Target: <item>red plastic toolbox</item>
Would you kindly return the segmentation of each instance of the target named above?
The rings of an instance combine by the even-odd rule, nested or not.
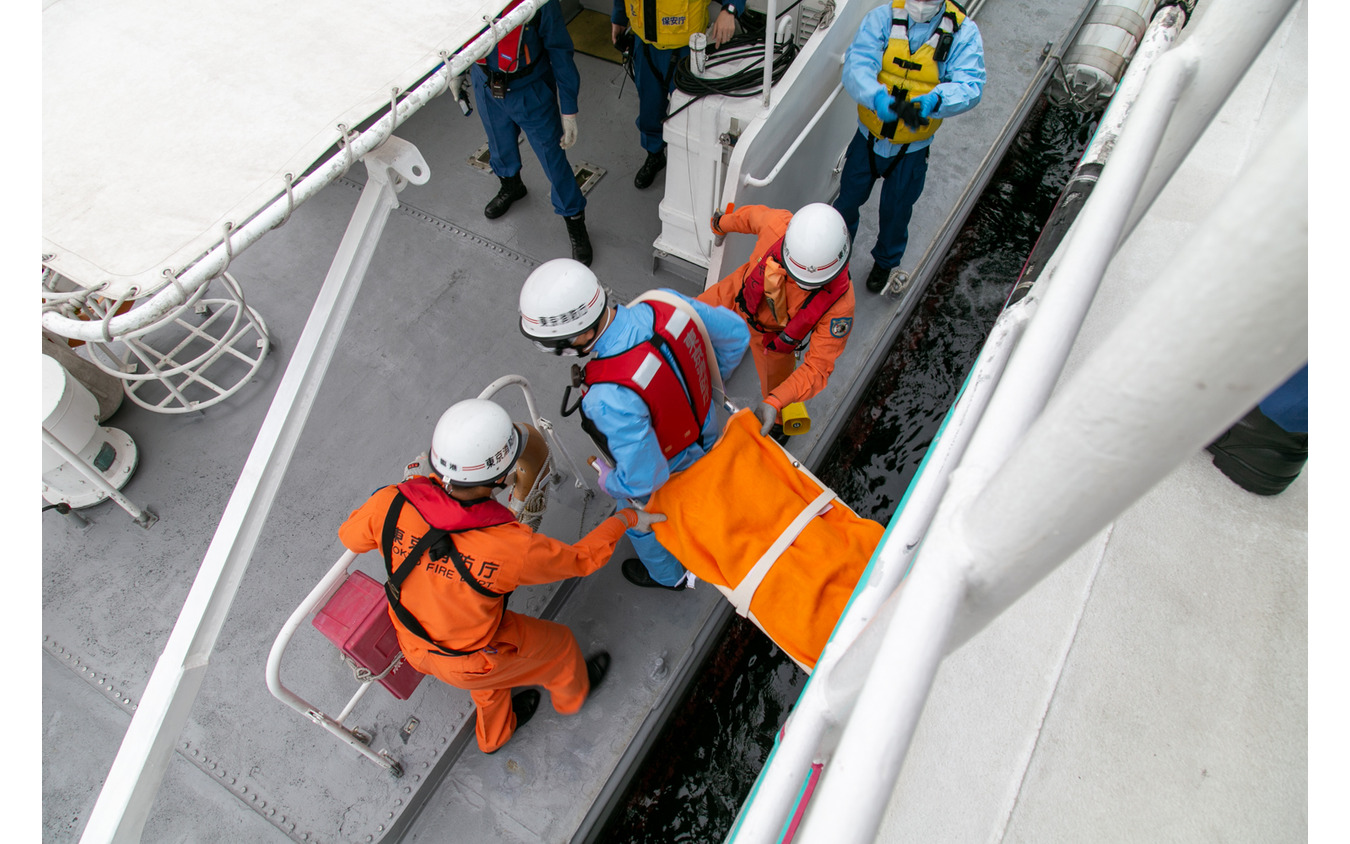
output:
[[[376,674],[381,673],[401,651],[393,625],[388,613],[388,605],[383,586],[360,571],[351,573],[329,601],[316,614],[312,625],[358,665]],[[378,681],[397,698],[405,701],[425,676],[403,661],[397,668]]]

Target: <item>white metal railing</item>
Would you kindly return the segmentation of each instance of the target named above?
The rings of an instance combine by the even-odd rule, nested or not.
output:
[[[768,174],[762,178],[755,177],[748,174],[742,175],[742,183],[747,186],[760,187],[767,186],[773,182],[824,115],[830,108],[843,90],[843,86],[841,82],[817,110],[797,137]]]
[[[539,414],[528,380],[519,375],[506,375],[495,380],[480,392],[478,399],[490,399],[503,389],[510,386],[518,386],[522,390],[529,415],[534,425],[544,433],[549,443],[550,452],[562,455],[573,475],[575,486],[589,495],[592,491],[578,465],[557,436],[554,426],[550,421]]]
[[[358,555],[351,551],[345,551],[289,617],[279,632],[270,651],[266,667],[266,683],[274,697],[306,717],[371,761],[398,777],[402,777],[403,769],[387,750],[375,751],[370,747],[370,734],[359,729],[346,726],[345,721],[378,678],[365,679],[338,715],[333,716],[285,686],[281,679],[281,666],[285,651],[304,620],[331,598],[347,575],[347,571]],[[522,390],[528,413],[534,426],[545,434],[549,444],[549,454],[560,453],[574,475],[575,485],[589,496],[591,491],[575,462],[558,439],[551,422],[540,415],[527,379],[518,375],[506,375],[495,380],[478,395],[479,399],[490,399],[503,389],[516,385]],[[542,477],[536,483],[536,489],[545,486]],[[517,514],[518,521],[532,514]]]
[[[103,474],[93,467],[88,465],[82,458],[53,435],[44,424],[42,431],[42,443],[54,451],[73,468],[83,476],[101,492],[132,516],[136,524],[147,529],[158,520],[158,516],[150,509],[141,507],[130,500],[111,484]]]
[[[770,106],[773,85],[772,80],[777,27],[777,0],[767,0],[763,68],[763,76],[761,96],[761,104],[766,113]]]
[[[63,337],[101,343],[152,326],[175,311],[208,282],[228,269],[234,256],[250,246],[268,232],[288,219],[295,208],[343,175],[357,161],[389,139],[397,127],[446,90],[450,79],[465,72],[476,60],[489,52],[502,34],[530,19],[543,0],[525,0],[453,56],[443,55],[443,68],[399,100],[396,90],[391,100],[391,111],[362,133],[352,132],[337,139],[340,149],[333,157],[298,182],[287,181],[274,200],[241,226],[227,229],[220,244],[175,278],[166,279],[160,290],[124,314],[93,322],[81,320],[55,307],[42,313],[43,326]],[[66,305],[75,293],[59,294]]]
[[[345,579],[349,567],[358,555],[354,552],[346,551],[311,591],[284,624],[270,651],[266,667],[266,683],[274,697],[311,720],[328,732],[395,776],[402,777],[402,766],[385,751],[376,752],[370,748],[370,734],[345,725],[345,721],[376,680],[372,678],[364,680],[337,716],[332,716],[286,687],[281,679],[281,665],[285,650],[303,621],[329,599]]]
[[[1049,396],[1109,260],[1295,2],[1287,0],[1261,12],[1217,4],[1183,47],[1161,58],[1143,88],[1102,178],[1041,286],[1003,314],[905,502],[885,535],[872,567],[822,656],[729,840],[739,842],[802,841],[814,842],[873,841],[941,659],[980,630],[1172,469],[1200,449],[1307,360],[1307,106],[1251,164],[1184,253],[1055,397]],[[793,818],[792,807],[805,790],[811,802]],[[1156,423],[1162,408],[1176,409],[1165,427]],[[895,588],[911,562],[915,570],[902,589]]]
[[[214,645],[251,557],[372,256],[390,212],[398,206],[397,191],[407,183],[422,184],[430,177],[427,165],[414,146],[393,136],[365,157],[368,179],[304,328],[165,647],[149,679],[143,699],[131,721],[81,838],[81,842],[138,841],[162,778],[206,672]]]

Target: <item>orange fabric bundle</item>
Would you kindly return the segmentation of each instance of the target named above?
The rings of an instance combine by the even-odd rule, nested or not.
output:
[[[732,416],[715,446],[689,468],[676,474],[652,495],[647,510],[665,514],[669,520],[653,525],[658,540],[700,579],[717,586],[780,647],[805,668],[812,669],[883,534],[885,526],[857,515],[776,443],[759,435],[759,423],[750,411],[743,410]],[[790,543],[775,560],[761,561],[779,539]]]

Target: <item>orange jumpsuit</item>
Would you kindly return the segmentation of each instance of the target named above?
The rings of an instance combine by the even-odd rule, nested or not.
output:
[[[416,669],[469,692],[477,708],[476,736],[480,749],[490,753],[503,745],[515,731],[516,719],[510,703],[510,690],[516,686],[541,685],[549,691],[555,710],[564,715],[578,712],[590,689],[585,663],[573,633],[564,625],[503,610],[501,599],[485,597],[465,583],[448,557],[432,560],[427,552],[401,586],[401,602],[435,640],[430,643],[407,630],[389,610],[405,659]],[[625,529],[636,525],[636,515],[626,508],[603,522],[573,546],[547,537],[515,522],[456,532],[451,537],[473,576],[491,591],[506,593],[522,585],[547,583],[592,573],[607,563]],[[398,488],[390,486],[377,491],[339,527],[339,538],[350,551],[362,553],[380,548],[384,522]],[[422,514],[410,501],[402,508],[393,545],[395,570],[431,524],[448,527],[435,513]],[[464,657],[436,654],[435,646],[458,651],[474,651]],[[442,492],[451,507],[460,506]]]
[[[844,351],[854,315],[855,297],[851,286],[825,313],[815,326],[800,366],[796,366],[795,355],[767,350],[764,345],[764,335],[751,325],[751,347],[764,400],[781,411],[788,404],[809,399],[824,389],[838,357]],[[697,297],[701,302],[728,307],[745,317],[736,299],[748,274],[763,261],[768,261],[765,274],[765,295],[757,316],[761,325],[777,334],[800,309],[810,293],[789,280],[784,270],[766,254],[785,233],[793,214],[788,211],[753,205],[739,208],[719,219],[722,231],[757,234],[757,241],[749,260]]]

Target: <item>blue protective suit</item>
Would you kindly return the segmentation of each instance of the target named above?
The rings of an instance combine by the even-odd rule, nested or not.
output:
[[[1265,415],[1286,432],[1297,433],[1308,433],[1308,408],[1309,402],[1308,367],[1306,363],[1302,368],[1262,401],[1258,406]]]
[[[490,164],[495,176],[505,178],[517,175],[522,167],[518,145],[519,132],[523,130],[552,185],[552,203],[556,214],[571,217],[581,213],[586,203],[560,142],[562,135],[561,114],[577,115],[580,78],[573,59],[574,47],[564,21],[558,0],[550,0],[539,8],[534,18],[522,25],[520,56],[522,64],[527,51],[530,58],[529,72],[520,78],[510,81],[504,99],[492,97],[483,65],[473,64],[471,73],[476,103],[488,139]],[[487,55],[487,68],[498,71],[496,50]]]
[[[605,383],[590,387],[582,401],[582,410],[605,437],[616,464],[603,490],[617,500],[632,498],[645,502],[649,495],[667,481],[671,472],[685,469],[706,452],[702,442],[710,446],[721,431],[715,402],[702,426],[701,442],[695,442],[668,461],[661,453],[645,402],[627,387]],[[751,335],[743,318],[727,308],[707,305],[677,292],[666,290],[692,305],[708,329],[722,379],[728,378],[746,352]],[[640,303],[633,306],[617,306],[615,317],[596,343],[591,353],[600,358],[619,354],[653,337],[653,309]],[[680,562],[656,540],[653,532],[639,533],[629,530],[628,537],[652,578],[665,585],[675,585],[686,572]]]
[[[883,178],[878,238],[871,255],[878,266],[888,269],[898,266],[907,246],[907,230],[912,210],[924,187],[930,138],[904,146],[873,137],[861,122],[847,150],[838,197],[832,205],[843,216],[851,239],[856,236],[860,207],[869,199],[877,177]],[[938,63],[940,84],[933,91],[941,96],[941,105],[929,116],[943,119],[966,112],[979,104],[986,79],[982,39],[974,20],[968,18],[955,34],[947,60]],[[870,109],[879,91],[886,90],[877,77],[891,33],[892,6],[888,3],[867,13],[845,55],[842,79],[845,89],[857,102]],[[941,12],[926,23],[908,22],[908,38],[911,51],[916,51],[931,36],[941,20]]]

